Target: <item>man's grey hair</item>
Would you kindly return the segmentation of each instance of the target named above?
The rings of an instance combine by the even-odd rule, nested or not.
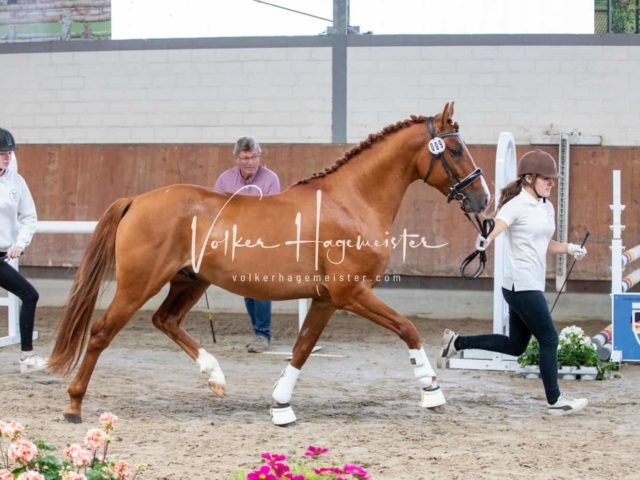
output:
[[[242,152],[256,150],[260,155],[261,151],[261,147],[257,139],[251,136],[243,136],[238,139],[234,147],[233,153],[234,157],[238,156]]]

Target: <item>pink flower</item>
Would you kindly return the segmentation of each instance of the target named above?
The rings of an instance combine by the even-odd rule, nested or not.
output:
[[[271,463],[276,462],[281,462],[286,460],[286,456],[284,455],[267,453],[263,453],[262,452],[261,457]]]
[[[27,463],[29,462],[38,455],[38,450],[35,444],[31,442],[26,440],[20,439],[11,444],[8,450],[8,456],[12,459],[23,463]]]
[[[4,469],[2,470],[0,470],[0,480],[13,480],[14,478],[12,474],[8,470]]]
[[[62,480],[86,480],[86,479],[85,475],[77,473],[71,472],[62,478]]]
[[[272,463],[271,466],[276,477],[281,478],[282,478],[290,471],[290,467],[287,465],[283,463]]]
[[[268,465],[264,465],[259,469],[255,471],[248,474],[247,476],[247,480],[277,480],[277,477],[270,473],[271,469]]]
[[[305,456],[311,457],[314,458],[318,457],[320,455],[328,453],[329,449],[327,448],[317,447],[313,446],[309,446],[305,454]]]
[[[24,427],[15,421],[5,424],[0,421],[0,434],[8,438],[12,441],[14,441],[21,437],[24,431]]]
[[[83,449],[80,445],[74,444],[65,449],[65,453],[67,457],[71,459],[75,467],[79,467],[89,465],[93,459],[93,455],[90,451]]]
[[[87,433],[84,441],[86,446],[93,452],[94,452],[99,448],[105,445],[108,437],[104,431],[99,429],[90,429]]]
[[[105,412],[101,414],[100,419],[99,419],[103,427],[106,432],[112,432],[119,418],[110,412]]]
[[[26,471],[19,476],[17,480],[45,480],[44,476],[34,471]]]
[[[305,476],[303,475],[294,475],[290,473],[287,473],[284,478],[288,479],[289,480],[307,480]]]
[[[115,465],[111,467],[111,473],[116,476],[121,480],[123,480],[130,476],[131,476],[131,471],[127,463],[123,461],[118,461]]]
[[[342,469],[335,467],[320,467],[322,468],[317,468],[313,469],[313,472],[319,475],[330,474],[341,474],[345,473]]]
[[[369,479],[367,471],[361,467],[356,465],[346,464],[343,469],[345,474],[350,474],[361,478],[361,480],[367,480]]]

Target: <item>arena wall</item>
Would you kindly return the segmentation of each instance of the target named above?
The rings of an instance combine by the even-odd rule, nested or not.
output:
[[[492,180],[496,138],[502,130],[514,132],[520,154],[532,148],[532,139],[548,133],[577,131],[602,137],[602,147],[571,147],[569,237],[577,242],[588,227],[593,233],[589,243],[591,261],[571,275],[574,279],[605,280],[609,275],[611,168],[622,168],[625,218],[638,218],[639,153],[640,93],[634,84],[640,69],[640,39],[630,36],[549,36],[397,37],[349,36],[346,65],[342,70],[334,66],[335,44],[329,37],[249,39],[209,39],[152,41],[66,42],[0,45],[0,65],[6,73],[0,107],[5,114],[2,127],[11,129],[23,147],[18,153],[20,169],[32,189],[42,220],[97,220],[111,201],[182,181],[211,187],[220,172],[233,165],[230,146],[238,136],[250,133],[260,138],[264,148],[263,162],[278,173],[283,187],[333,162],[347,147],[388,124],[415,114],[436,114],[448,100],[456,100],[456,120],[474,158]],[[447,205],[441,195],[417,183],[410,188],[396,223],[396,235],[404,229],[423,236],[433,245],[448,243],[444,250],[413,250],[403,263],[400,252],[394,252],[390,273],[424,276],[459,276],[459,262],[472,250],[475,234],[455,205]],[[37,235],[24,265],[76,266],[87,242],[83,236]],[[640,226],[628,220],[625,234],[633,246],[640,241]],[[543,146],[545,150],[557,156],[556,146]]]

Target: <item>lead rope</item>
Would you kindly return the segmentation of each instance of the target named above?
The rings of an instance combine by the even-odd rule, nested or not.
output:
[[[465,258],[461,265],[460,270],[464,278],[468,280],[473,280],[479,277],[484,272],[487,259],[486,251],[475,250],[472,254]],[[465,211],[465,215],[473,225],[480,233],[482,237],[487,238],[495,228],[495,220],[486,217],[483,222],[480,222],[477,214],[474,214],[476,224]],[[466,272],[468,265],[479,255],[479,260],[478,267],[472,275],[468,275]]]

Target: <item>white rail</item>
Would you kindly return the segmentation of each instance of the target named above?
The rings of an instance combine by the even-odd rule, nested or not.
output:
[[[92,234],[97,225],[98,221],[37,221],[36,233],[47,234]],[[8,297],[0,297],[0,306],[4,306],[8,307],[8,334],[4,337],[0,337],[0,347],[17,344],[20,343],[19,320],[19,298],[9,292]],[[301,328],[307,313],[307,299],[299,299],[298,306],[299,327]],[[17,271],[19,267],[17,258],[9,262]],[[34,339],[38,339],[38,332],[34,332]]]

